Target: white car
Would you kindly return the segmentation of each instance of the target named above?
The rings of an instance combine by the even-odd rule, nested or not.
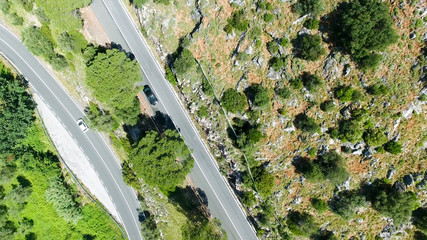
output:
[[[77,123],[80,129],[84,132],[86,132],[88,129],[87,125],[84,123],[83,118],[82,120],[81,118],[77,120]]]

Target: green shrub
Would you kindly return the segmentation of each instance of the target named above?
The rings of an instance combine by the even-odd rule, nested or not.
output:
[[[178,58],[174,61],[173,66],[174,69],[178,75],[186,74],[192,67],[196,65],[193,55],[191,51],[187,49],[183,49]]]
[[[299,35],[296,42],[298,45],[298,50],[299,52],[298,57],[305,60],[311,61],[315,61],[319,59],[320,57],[326,53],[326,51],[323,47],[321,43],[322,43],[321,37],[317,35]]]
[[[306,27],[306,28],[311,30],[318,29],[319,27],[319,23],[320,23],[318,19],[314,18],[311,18],[307,19],[304,23],[304,27]]]
[[[91,102],[90,103],[90,107],[85,109],[85,111],[86,115],[89,120],[90,126],[102,132],[107,132],[112,131],[116,123],[116,122],[113,117],[108,110],[104,110],[100,109],[97,105]]]
[[[331,200],[330,204],[332,211],[339,215],[345,219],[349,219],[353,217],[354,214],[356,209],[366,204],[366,200],[365,196],[362,195],[356,191],[353,191],[345,190],[340,192],[339,192],[337,196],[336,196]]]
[[[269,22],[273,21],[274,19],[274,15],[270,13],[268,13],[264,14],[264,18],[263,16],[264,21],[268,23]]]
[[[335,87],[334,94],[335,98],[336,98],[342,102],[346,102],[351,101],[355,90],[353,87],[349,86],[341,86],[336,88]]]
[[[232,17],[227,20],[228,24],[227,24],[229,27],[226,26],[224,30],[228,33],[232,32],[231,31],[230,30],[230,27],[232,31],[233,28],[238,30],[241,31],[246,31],[249,27],[249,22],[245,17],[246,14],[244,10],[242,8],[241,10],[233,12]]]
[[[328,206],[326,202],[318,198],[311,198],[310,203],[311,201],[312,206],[321,214],[325,211],[328,210]]]
[[[247,101],[245,95],[242,93],[236,91],[235,89],[230,88],[226,90],[225,90],[221,99],[221,103],[224,108],[228,111],[232,112],[233,113],[242,112],[246,109],[247,105]]]
[[[286,47],[289,43],[289,39],[285,37],[284,37],[280,40],[280,44],[282,47]]]
[[[43,34],[39,28],[34,27],[30,27],[25,29],[22,31],[22,37],[23,41],[26,46],[33,54],[38,56],[49,57],[55,55],[55,53],[53,49],[53,44],[51,40]]]
[[[369,86],[367,90],[368,93],[375,96],[384,95],[388,93],[388,91],[387,87],[383,84],[374,84],[370,86]]]
[[[302,213],[293,211],[288,214],[286,224],[287,222],[287,226],[292,233],[299,236],[305,236],[307,237],[312,235],[313,234],[318,231],[318,226],[315,222],[313,217],[307,213]]]
[[[384,150],[392,154],[398,154],[402,152],[401,148],[403,147],[397,142],[393,141],[391,141],[387,142],[384,146]]]
[[[8,0],[2,0],[4,1],[0,1],[0,10],[1,10],[4,15],[5,13],[5,15],[9,13],[10,8],[10,4]]]
[[[137,190],[141,188],[140,187],[139,181],[135,173],[132,169],[129,164],[129,162],[125,161],[122,165],[122,176],[125,183],[130,186]]]
[[[205,118],[209,116],[209,111],[207,107],[205,106],[201,106],[197,112],[197,116],[200,118]]]
[[[254,106],[259,107],[263,107],[270,103],[270,95],[268,89],[259,84],[252,84],[254,85],[249,86],[245,91],[246,94],[248,99],[252,102]]]
[[[169,66],[166,65],[165,68],[165,77],[169,82],[170,83],[174,86],[178,85],[177,84],[177,80],[175,75],[172,71]]]
[[[279,52],[279,48],[275,40],[273,40],[267,43],[267,48],[272,55],[277,55]]]
[[[286,67],[286,63],[287,64],[284,58],[276,57],[272,57],[274,58],[271,58],[269,62],[269,66],[275,70],[275,71],[279,71]]]
[[[139,9],[143,7],[142,6],[146,3],[147,3],[148,0],[133,0],[131,1],[134,6]]]
[[[248,207],[252,207],[256,202],[256,200],[255,195],[251,192],[253,191],[247,191],[243,193],[241,198],[244,205]]]
[[[302,88],[303,86],[303,82],[301,78],[299,77],[292,79],[289,81],[290,85],[293,89],[298,90]]]
[[[372,52],[375,51],[383,51],[391,44],[397,42],[398,36],[393,27],[394,24],[389,14],[389,9],[386,4],[376,0],[362,1],[364,0],[354,0],[356,1],[346,2],[341,4],[337,11],[336,18],[332,20],[333,25],[332,27],[333,31],[332,38],[337,44],[342,46],[363,69],[375,68],[380,60],[381,56]]]
[[[418,99],[421,101],[427,101],[427,95],[426,94],[422,94]]]
[[[73,52],[80,53],[83,48],[84,50],[87,46],[87,42],[85,38],[80,32],[73,30],[74,31],[66,32],[62,33],[58,38],[58,43],[62,50],[67,51]]]
[[[261,132],[259,130],[259,126],[257,125],[253,125],[251,124],[247,121],[236,118],[234,118],[233,121],[233,127],[237,136],[237,139],[234,135],[232,131],[229,131],[229,136],[233,141],[235,146],[241,149],[248,149],[253,148],[253,146],[261,140],[263,136]]]
[[[311,118],[306,115],[301,113],[295,117],[294,123],[296,128],[308,133],[312,134],[321,132],[320,131],[320,128],[313,118]]]
[[[259,167],[255,167],[251,168],[251,172],[254,179],[254,181],[259,192],[262,198],[267,198],[271,195],[273,186],[274,186],[274,176],[267,171],[264,167],[265,166],[257,166]],[[245,172],[243,176],[243,180],[246,185],[248,185],[252,186],[253,183],[251,178],[250,177],[249,172]]]
[[[298,0],[298,1],[293,7],[293,11],[301,15],[307,14],[311,14],[315,16],[317,15],[324,10],[324,5],[322,0]]]
[[[364,132],[363,137],[364,140],[366,144],[367,144],[370,146],[376,147],[380,146],[384,144],[388,141],[387,137],[381,129],[377,128],[373,129],[369,129]]]
[[[13,25],[20,26],[22,26],[24,21],[25,20],[21,17],[16,14],[18,13],[13,13],[9,15],[10,18]]]
[[[277,95],[282,99],[284,100],[289,98],[291,96],[291,92],[288,88],[284,87],[276,87],[275,90],[276,95]]]
[[[325,112],[329,112],[333,111],[336,107],[333,101],[334,100],[328,100],[321,103],[320,108],[321,110]]]
[[[413,222],[416,227],[420,230],[426,232],[427,232],[427,208],[425,207],[420,207],[418,208],[412,212]]]
[[[64,56],[57,54],[50,56],[47,60],[52,66],[54,70],[60,71],[64,69],[68,66],[68,63]]]
[[[306,89],[310,92],[314,92],[320,88],[322,85],[323,87],[323,81],[319,76],[310,74],[305,72],[302,76],[301,78]]]

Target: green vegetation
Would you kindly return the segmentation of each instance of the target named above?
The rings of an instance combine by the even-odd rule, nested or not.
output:
[[[175,75],[172,71],[169,66],[166,66],[165,69],[165,77],[169,82],[170,83],[175,86],[177,85],[177,80]]]
[[[394,221],[395,225],[399,225],[404,223],[408,221],[411,216],[413,209],[415,205],[416,197],[413,192],[402,192],[381,180],[377,180],[368,188],[368,200],[372,203],[372,207],[379,212],[387,217],[391,217]]]
[[[312,35],[304,34],[306,35],[301,35],[297,37],[296,43],[297,49],[299,52],[299,57],[305,60],[311,61],[315,61],[319,59],[320,57],[326,53],[326,51],[322,45],[322,41],[320,36],[316,35]]]
[[[342,46],[363,69],[371,69],[377,66],[381,57],[373,51],[383,51],[391,44],[397,42],[398,36],[393,28],[393,22],[389,14],[389,10],[386,4],[376,0],[356,0],[346,3],[342,3],[341,7],[337,10],[336,16],[333,20],[333,38],[336,43]]]
[[[384,132],[384,131],[378,128],[374,128],[376,129],[370,129],[366,130],[363,134],[363,138],[366,144],[367,144],[370,146],[376,147],[380,146],[384,144],[388,141],[387,137]]]
[[[365,130],[366,129],[370,128],[372,123],[370,119],[370,116],[368,111],[364,109],[357,109],[352,111],[351,116],[352,114],[352,118],[347,120],[343,119],[339,122],[339,127],[337,131],[331,131],[331,137],[335,138],[339,138],[341,141],[354,143],[362,140]],[[372,144],[376,144],[383,142],[383,137],[379,131],[380,130],[368,130],[365,136],[368,141]]]
[[[278,87],[274,89],[276,90],[275,91],[276,95],[277,95],[283,100],[290,98],[291,94],[291,92],[288,88],[284,87]]]
[[[320,23],[318,19],[314,18],[311,18],[307,19],[304,23],[304,27],[306,27],[306,28],[311,30],[318,29],[319,27],[319,23]]]
[[[349,175],[344,166],[344,159],[338,154],[334,151],[331,151],[319,156],[314,162],[307,159],[300,159],[295,165],[297,172],[303,173],[305,177],[309,180],[313,182],[317,182],[322,181],[327,179],[333,184],[337,184],[341,183],[347,179]]]
[[[412,215],[414,224],[418,229],[426,233],[427,233],[427,208],[423,207],[420,207],[413,211]]]
[[[316,92],[322,85],[323,87],[323,81],[320,77],[316,75],[312,75],[306,72],[301,76],[301,77],[304,87],[310,92]]]
[[[122,233],[108,215],[107,215],[93,203],[78,193],[76,185],[65,185],[57,157],[50,152],[51,147],[40,124],[34,117],[34,106],[21,81],[14,78],[10,72],[0,63],[0,100],[1,104],[0,111],[0,120],[2,128],[2,136],[8,136],[7,142],[1,140],[0,161],[0,239],[63,239],[67,238],[80,239],[88,238],[111,239],[122,239]]]
[[[335,98],[336,98],[342,102],[357,101],[360,99],[360,92],[352,87],[353,86],[340,86],[334,89],[334,94]]]
[[[88,62],[88,65],[86,69],[86,83],[92,91],[93,96],[97,98],[97,100],[107,105],[118,118],[126,123],[132,124],[136,122],[136,116],[139,111],[136,96],[137,90],[134,86],[135,83],[142,81],[142,78],[139,66],[137,62],[128,58],[124,52],[121,52],[116,49],[108,50],[105,53],[99,52],[92,61]]]
[[[229,135],[230,137],[233,141],[236,147],[243,149],[252,148],[254,144],[258,143],[262,138],[263,136],[259,129],[259,125],[253,125],[251,124],[247,121],[236,118],[234,118],[233,121],[233,127],[237,135],[237,139],[231,131],[229,131]]]
[[[246,31],[249,27],[249,22],[245,17],[245,12],[242,8],[241,10],[233,12],[232,17],[227,20],[228,24],[225,26],[224,31],[227,33],[232,33],[233,29],[235,29],[239,31]]]
[[[369,86],[367,90],[368,93],[372,95],[377,96],[384,95],[388,93],[388,91],[387,87],[383,84],[374,84],[370,86]]]
[[[242,93],[236,91],[235,89],[230,88],[226,90],[225,90],[221,99],[221,103],[224,108],[228,111],[234,113],[242,112],[246,109],[247,105],[247,101],[245,95]]]
[[[252,103],[254,106],[259,107],[263,107],[269,104],[270,102],[270,95],[268,89],[264,87],[260,84],[254,84],[245,89],[245,92],[247,96],[247,97]]]
[[[272,174],[268,173],[264,166],[259,166],[251,168],[251,172],[253,176],[256,187],[260,194],[263,199],[264,199],[268,198],[271,194],[272,192],[272,188],[274,184],[274,177]],[[248,171],[247,173],[244,173],[244,183],[248,185],[252,185],[253,183]]]
[[[80,52],[87,47],[87,41],[81,33],[75,30],[71,30],[73,31],[62,33],[58,38],[58,44],[62,47],[60,48],[66,51],[76,52]]]
[[[330,112],[336,109],[336,107],[333,100],[328,100],[324,102],[320,105],[321,110],[326,112]]]
[[[315,121],[313,118],[311,118],[304,114],[300,114],[296,116],[294,121],[295,127],[301,130],[310,134],[319,133],[320,131],[320,127]]]
[[[344,190],[344,191],[339,192],[338,195],[331,200],[330,204],[332,211],[339,215],[345,219],[349,219],[353,217],[354,214],[356,209],[362,206],[366,205],[366,201],[365,196],[361,195],[359,192],[355,191]]]
[[[193,55],[191,51],[187,49],[183,49],[181,53],[180,53],[178,57],[174,62],[173,67],[177,74],[180,75],[186,74],[196,63],[194,59]]]
[[[89,106],[89,107],[85,109],[85,111],[86,115],[90,122],[91,127],[93,127],[99,131],[105,132],[109,132],[113,129],[117,128],[118,123],[117,123],[109,112],[109,111],[104,110],[100,109],[97,105],[90,101]]]
[[[146,0],[133,0],[131,1],[134,6],[139,9],[148,1]]]
[[[190,154],[190,151],[177,131],[167,130],[161,135],[154,131],[147,132],[145,136],[141,139],[136,147],[133,151],[130,160],[137,177],[143,178],[147,184],[158,187],[162,191],[166,193],[175,190],[175,187],[185,179],[185,175],[189,173],[194,164],[194,161]]]
[[[288,214],[288,218],[286,222],[289,229],[295,235],[308,237],[314,234],[318,231],[318,226],[315,222],[313,217],[307,213],[303,212],[304,213],[292,211]]]
[[[384,150],[392,154],[398,154],[402,152],[401,148],[403,147],[397,142],[393,141],[391,141],[387,142],[384,146]]]
[[[328,210],[328,204],[324,201],[318,198],[312,198],[311,201],[312,206],[321,214],[325,211]]]
[[[283,58],[278,57],[274,57],[269,60],[269,66],[275,70],[275,71],[279,71],[283,69],[286,65],[287,64],[285,59]]]
[[[316,16],[317,15],[324,10],[324,5],[322,0],[298,0],[298,2],[293,6],[293,10],[300,15],[309,14]]]

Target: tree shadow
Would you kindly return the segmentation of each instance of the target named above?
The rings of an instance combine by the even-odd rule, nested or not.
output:
[[[193,189],[189,186],[184,187],[186,188],[177,187],[174,192],[170,192],[168,196],[170,201],[180,207],[179,211],[185,215],[192,220],[200,220],[207,216],[202,209],[203,205],[208,205],[208,200],[206,195],[202,189],[198,188],[196,190],[201,198],[202,204],[193,191]]]

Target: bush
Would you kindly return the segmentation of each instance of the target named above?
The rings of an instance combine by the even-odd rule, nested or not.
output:
[[[388,93],[388,91],[387,87],[383,84],[374,84],[370,86],[369,86],[367,90],[368,93],[375,96],[384,95]]]
[[[325,112],[329,112],[333,111],[336,107],[333,101],[334,100],[328,100],[321,103],[320,108],[321,110]]]
[[[363,133],[363,138],[366,144],[370,145],[368,146],[376,147],[380,146],[384,144],[388,141],[387,137],[381,129],[377,128],[373,129],[369,129]]]
[[[247,96],[247,97],[252,103],[254,106],[259,107],[263,107],[270,103],[270,95],[268,89],[259,84],[254,84],[245,89],[245,92]]]
[[[226,90],[225,90],[221,99],[222,106],[228,111],[232,112],[233,113],[242,112],[246,109],[247,105],[247,101],[245,95],[242,93],[237,92],[235,89],[230,88]]]
[[[324,10],[324,5],[322,0],[298,0],[298,1],[293,7],[293,11],[301,15],[307,14],[311,14],[315,16],[317,15]]]
[[[275,71],[279,71],[283,69],[286,65],[287,64],[284,58],[276,57],[272,57],[274,58],[271,58],[269,62],[269,66],[275,70]]]
[[[427,232],[427,208],[425,207],[420,207],[418,208],[412,212],[413,222],[416,227],[420,230],[426,232]]]
[[[285,37],[284,37],[280,40],[280,44],[282,47],[286,47],[289,43],[289,39]]]
[[[292,79],[288,82],[290,82],[290,85],[293,89],[298,90],[302,88],[303,86],[303,82],[301,78],[299,77]]]
[[[197,116],[200,118],[205,118],[209,116],[209,111],[207,107],[205,106],[201,106],[197,112]]]
[[[306,236],[306,237],[310,236],[316,232],[318,231],[318,226],[315,222],[313,217],[307,213],[302,213],[293,211],[288,214],[286,223],[290,231],[294,234],[300,236]]]
[[[245,17],[246,14],[244,10],[242,8],[241,10],[233,12],[232,17],[227,20],[228,24],[226,25],[224,30],[228,33],[231,33],[230,29],[236,29],[240,31],[246,31],[249,27],[249,22]]]
[[[336,18],[331,21],[334,26],[332,26],[333,31],[332,38],[337,44],[343,46],[346,51],[351,54],[353,59],[364,68],[373,68],[378,64],[380,57],[379,55],[372,53],[372,51],[383,51],[391,44],[397,42],[398,36],[393,28],[393,22],[389,14],[389,9],[386,4],[376,0],[356,0],[346,3],[342,3],[336,13]]]
[[[124,182],[135,189],[140,189],[140,186],[139,181],[135,173],[129,165],[129,162],[125,161],[124,161],[122,165],[122,174]]]
[[[274,15],[270,13],[268,13],[264,14],[264,18],[263,16],[265,22],[268,22],[266,23],[273,21],[274,19]]]
[[[318,133],[320,132],[320,128],[313,118],[311,118],[306,115],[301,113],[295,117],[294,123],[296,128],[301,130],[305,132],[307,132],[311,134]]]
[[[256,202],[256,198],[252,191],[247,191],[243,193],[241,197],[243,204],[248,207],[252,207]]]
[[[312,206],[321,214],[325,211],[328,210],[328,206],[326,202],[318,198],[311,198],[310,203],[311,201]]]
[[[318,19],[314,18],[311,18],[307,19],[304,23],[304,27],[306,27],[306,28],[311,30],[318,29],[319,27],[319,23],[320,23]]]
[[[55,53],[53,49],[53,45],[52,41],[41,32],[39,28],[34,27],[30,27],[25,29],[22,31],[22,37],[23,41],[26,46],[33,54],[38,56],[49,57],[55,55]]]
[[[235,145],[239,148],[244,149],[252,148],[254,144],[258,143],[262,138],[263,136],[261,132],[259,130],[259,126],[257,125],[253,125],[251,124],[247,121],[236,118],[234,118],[233,121],[234,122],[233,127],[237,136],[237,140],[236,138],[232,132],[233,131],[229,131],[229,137],[233,140]]]
[[[319,59],[320,57],[326,53],[326,51],[321,44],[322,42],[321,37],[317,35],[310,35],[306,34],[308,35],[301,35],[297,38],[298,50],[299,54],[297,56],[305,60],[311,61],[315,61]]]
[[[50,56],[47,61],[52,65],[53,69],[60,71],[64,69],[68,66],[68,62],[66,60],[64,56],[57,54]]]
[[[149,0],[133,0],[131,1],[134,6],[139,9],[143,8],[142,7],[142,5],[143,5]]]
[[[335,88],[334,93],[335,98],[336,98],[342,102],[344,102],[344,103],[352,100],[353,99],[353,95],[355,90],[353,87],[349,86],[342,86]]]
[[[251,168],[251,170],[254,180],[256,186],[262,198],[267,198],[271,195],[272,189],[274,185],[274,176],[267,171],[264,166],[257,166],[259,167],[255,167]],[[243,177],[244,182],[247,186],[248,185],[252,186],[252,181],[250,177],[249,172],[246,172]]]
[[[412,192],[402,192],[381,180],[376,180],[366,191],[368,195],[368,200],[372,203],[372,207],[379,212],[385,216],[393,218],[395,226],[402,224],[408,221],[411,216],[413,209],[416,203],[416,195]]]
[[[284,100],[289,98],[291,96],[291,92],[288,88],[284,87],[276,87],[275,90],[276,95],[277,95],[282,99]]]
[[[79,32],[74,30],[73,31],[67,32],[62,33],[58,38],[58,43],[62,50],[67,51],[73,52],[80,53],[83,48],[84,50],[87,46],[87,41],[83,35]]]
[[[13,13],[9,15],[10,18],[13,25],[20,26],[22,26],[24,21],[25,20],[21,17],[16,14],[18,13]]]
[[[398,154],[402,152],[401,148],[403,147],[397,142],[393,141],[391,141],[387,142],[384,146],[384,150],[392,154]]]
[[[0,1],[0,10],[1,10],[4,15],[5,13],[5,15],[9,13],[10,8],[10,4],[8,0],[2,0],[4,1]]]
[[[165,77],[169,82],[170,83],[174,86],[178,85],[177,84],[177,80],[175,75],[172,71],[169,66],[166,65],[165,68]]]
[[[98,131],[107,132],[114,130],[114,126],[117,124],[115,120],[113,118],[109,111],[100,109],[97,105],[91,102],[89,103],[90,107],[85,109],[85,111],[86,115],[90,122],[91,127],[92,127],[98,130]]]
[[[279,51],[279,48],[275,40],[273,40],[267,43],[267,48],[272,55],[277,55]]]
[[[305,72],[302,76],[302,78],[301,78],[305,87],[309,92],[313,92],[317,90],[323,85],[323,81],[319,76],[310,74]]]
[[[193,55],[191,51],[187,49],[183,49],[178,58],[174,61],[173,66],[174,69],[178,75],[181,75],[187,73],[192,67],[196,65]]]
[[[364,196],[359,194],[357,191],[353,191],[345,190],[340,192],[339,192],[337,196],[336,196],[331,200],[330,204],[332,211],[339,215],[345,219],[349,219],[352,218],[357,208],[365,205],[366,204],[366,200]]]

